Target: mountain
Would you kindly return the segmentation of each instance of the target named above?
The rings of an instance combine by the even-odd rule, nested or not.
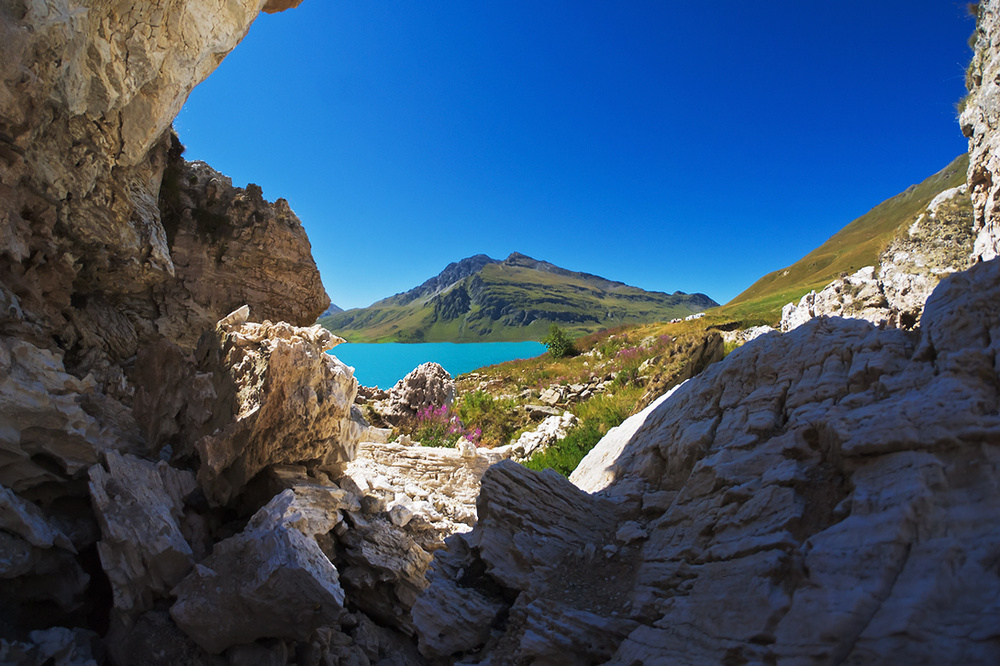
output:
[[[881,203],[865,214],[851,222],[821,245],[793,264],[763,276],[732,300],[711,314],[742,321],[746,325],[765,323],[773,325],[779,320],[782,306],[788,302],[797,301],[805,294],[822,288],[843,274],[850,274],[865,266],[878,264],[880,254],[896,236],[903,232],[937,195],[943,191],[964,184],[969,164],[969,154],[963,154],[955,159],[945,168],[916,185],[912,185],[903,192]]]
[[[320,314],[320,318],[329,316],[345,311],[335,304],[331,303],[328,308]]]
[[[551,324],[555,323],[570,333],[579,335],[622,324],[662,321],[703,311],[718,304],[703,294],[650,292],[591,274],[572,271],[514,252],[502,262],[480,254],[449,264],[441,273],[409,291],[381,300],[366,308],[354,309],[320,318],[319,323],[339,335],[356,342],[385,342],[538,340],[546,335]]]

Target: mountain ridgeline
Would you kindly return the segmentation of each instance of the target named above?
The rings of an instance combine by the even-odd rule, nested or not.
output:
[[[352,342],[452,342],[538,340],[545,336],[553,322],[575,336],[626,323],[645,323],[683,317],[716,306],[716,302],[703,294],[651,292],[590,274],[570,271],[514,252],[502,262],[481,254],[448,265],[441,273],[409,291],[381,300],[366,308],[354,309],[321,317],[319,323]]]

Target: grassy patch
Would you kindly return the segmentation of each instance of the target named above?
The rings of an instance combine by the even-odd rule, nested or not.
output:
[[[610,429],[622,423],[630,414],[633,407],[643,391],[637,386],[613,394],[601,395],[581,403],[575,411],[580,423],[568,431],[567,436],[546,449],[534,455],[523,464],[527,467],[539,471],[550,468],[563,475],[568,477],[586,455]]]

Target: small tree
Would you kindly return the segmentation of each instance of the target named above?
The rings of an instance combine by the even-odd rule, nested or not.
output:
[[[552,324],[546,337],[542,339],[542,343],[547,346],[549,354],[556,358],[560,358],[573,355],[575,351],[572,341],[556,324]]]

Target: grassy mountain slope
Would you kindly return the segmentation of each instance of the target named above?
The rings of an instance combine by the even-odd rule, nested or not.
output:
[[[791,266],[765,275],[727,304],[710,312],[713,319],[717,317],[742,321],[746,324],[774,324],[780,317],[781,307],[788,302],[797,301],[808,291],[821,289],[843,273],[852,273],[866,265],[875,265],[881,252],[894,237],[898,229],[920,211],[941,191],[960,185],[965,182],[968,165],[968,154],[958,157],[942,170],[918,184],[880,204],[864,215],[851,222],[824,243]]]
[[[481,255],[450,265],[443,273],[411,291],[382,300],[367,308],[351,310],[320,319],[319,323],[349,340],[357,342],[490,341],[538,340],[546,335],[551,324],[555,323],[572,335],[581,335],[621,324],[661,321],[684,316],[715,306],[715,302],[701,294],[650,292],[589,274],[574,272],[515,253],[502,262],[484,261]],[[455,282],[440,278],[446,274],[455,278]]]

